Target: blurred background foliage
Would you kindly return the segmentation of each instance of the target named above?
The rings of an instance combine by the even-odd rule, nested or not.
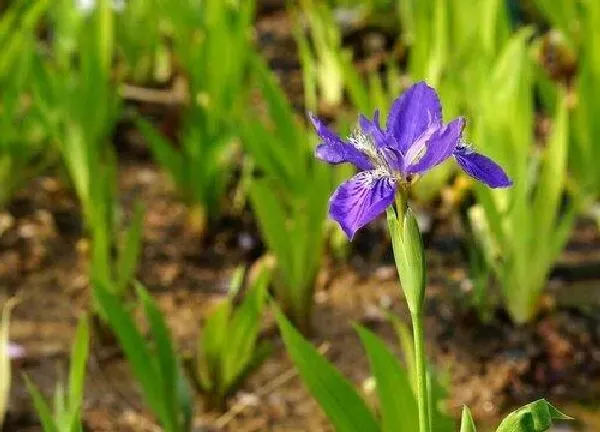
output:
[[[301,98],[290,97],[281,71],[265,57],[255,29],[255,16],[272,3],[252,0],[4,0],[0,4],[0,206],[8,206],[15,195],[41,174],[56,175],[69,184],[81,207],[85,229],[91,243],[89,276],[95,287],[94,309],[123,343],[145,344],[127,314],[141,301],[150,317],[156,311],[145,290],[135,282],[138,260],[142,250],[143,209],[141,203],[129,220],[121,209],[117,176],[120,166],[119,134],[124,124],[141,135],[154,160],[167,173],[187,210],[190,240],[201,244],[223,218],[249,211],[256,222],[269,257],[269,275],[251,285],[250,298],[237,307],[230,296],[208,321],[200,339],[216,344],[199,349],[194,375],[197,388],[219,405],[244,376],[264,358],[268,350],[255,340],[268,286],[285,315],[305,334],[310,334],[316,279],[325,257],[347,262],[354,252],[338,228],[327,221],[327,200],[334,187],[352,170],[348,167],[327,168],[312,156],[317,141],[304,115],[308,110],[332,122],[334,129],[350,132],[359,112],[369,116],[378,108],[385,117],[392,101],[411,83],[423,79],[438,90],[443,103],[445,120],[463,114],[468,120],[466,134],[470,143],[505,167],[515,186],[496,192],[474,184],[448,162],[418,181],[411,199],[425,221],[441,207],[444,216],[461,220],[473,284],[470,303],[483,319],[499,303],[518,324],[535,319],[548,277],[579,216],[598,215],[600,143],[600,2],[596,0],[387,0],[291,1],[285,2],[297,53],[289,52],[290,62],[301,66]],[[154,337],[164,342],[153,369],[138,373],[152,408],[168,430],[183,430],[187,420],[163,409],[151,377],[167,373],[172,384],[180,380],[181,369],[160,318],[155,318]],[[241,334],[249,332],[230,353],[215,322],[221,322]],[[67,405],[66,419],[79,421],[78,405]],[[132,304],[108,314],[103,309],[124,299]],[[87,345],[87,324],[81,324],[78,344]],[[186,392],[177,395],[177,404],[186,405]],[[158,105],[164,112],[159,116],[149,106]],[[364,233],[365,241],[378,242]]]

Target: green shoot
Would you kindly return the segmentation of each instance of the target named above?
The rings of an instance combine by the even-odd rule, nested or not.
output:
[[[233,392],[250,372],[261,364],[272,349],[268,343],[258,341],[262,313],[267,293],[269,274],[263,270],[245,294],[240,304],[236,304],[235,300],[243,281],[243,269],[239,268],[235,276],[228,298],[217,306],[204,325],[199,338],[195,369],[193,374],[200,391],[205,397],[208,408],[221,410],[225,408],[225,398]]]
[[[29,392],[33,400],[35,409],[40,419],[44,432],[83,432],[81,413],[83,406],[84,386],[89,348],[89,330],[87,317],[82,317],[78,323],[70,358],[70,365],[69,380],[66,389],[64,383],[57,383],[53,399],[54,405],[50,407],[39,390],[27,376],[24,377]]]
[[[93,292],[96,301],[101,309],[101,313],[115,334],[135,376],[141,387],[146,403],[166,432],[185,432],[191,430],[192,402],[189,387],[184,377],[179,360],[162,315],[153,299],[140,284],[137,288],[138,299],[144,310],[146,319],[149,325],[149,342],[138,329],[130,313],[118,297],[113,294],[115,290],[101,281],[96,281]]]

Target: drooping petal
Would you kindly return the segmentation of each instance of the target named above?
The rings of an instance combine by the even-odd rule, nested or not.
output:
[[[330,198],[329,214],[331,218],[337,221],[350,240],[358,230],[381,214],[394,201],[395,187],[394,180],[375,171],[362,171],[339,186]]]
[[[315,157],[331,164],[339,164],[348,162],[353,164],[361,170],[367,170],[372,169],[372,165],[368,157],[349,143],[344,141],[332,131],[319,119],[310,112],[309,117],[317,133],[322,141],[315,150]]]
[[[455,149],[454,153],[454,157],[463,170],[470,176],[492,188],[502,188],[512,186],[512,181],[501,167],[491,159],[483,155],[478,153],[467,147],[462,146]]]
[[[405,91],[392,105],[387,121],[386,130],[387,134],[391,136],[392,140],[401,152],[405,153],[412,143],[425,133],[428,129],[441,127],[442,123],[442,109],[440,101],[434,89],[430,87],[424,82],[418,82]]]
[[[417,146],[422,146],[421,155],[417,155],[411,164],[407,162],[406,174],[411,174],[420,173],[428,170],[440,164],[452,155],[460,140],[465,122],[464,118],[459,117],[448,124],[434,131],[427,139],[422,142],[418,140],[412,145]],[[413,151],[412,147],[409,151]]]

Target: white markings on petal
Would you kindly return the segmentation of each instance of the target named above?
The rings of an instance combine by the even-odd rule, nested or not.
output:
[[[426,146],[429,140],[433,135],[439,128],[439,126],[435,124],[431,124],[408,149],[405,156],[405,162],[406,166],[413,165],[425,154]],[[430,113],[428,115],[432,116]]]

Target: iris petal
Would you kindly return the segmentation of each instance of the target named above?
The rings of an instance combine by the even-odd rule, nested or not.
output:
[[[459,117],[446,125],[438,129],[432,133],[424,143],[424,147],[422,156],[412,163],[407,166],[406,173],[411,174],[424,172],[438,165],[451,156],[460,140],[465,123],[464,118]],[[414,145],[422,145],[418,140]]]
[[[309,112],[309,116],[314,126],[317,133],[322,141],[315,150],[315,157],[331,164],[351,163],[362,170],[368,170],[373,168],[371,163],[366,155],[361,152],[349,143],[344,141],[326,126],[322,121]]]
[[[329,211],[330,217],[338,222],[350,240],[358,230],[381,214],[393,202],[395,193],[395,184],[393,179],[382,175],[375,171],[362,171],[339,186],[331,197]]]
[[[466,147],[459,147],[454,151],[454,156],[457,162],[466,173],[477,180],[482,182],[492,188],[502,188],[512,186],[512,181],[507,175],[501,167],[489,158],[481,154],[477,153]]]
[[[401,152],[405,153],[412,143],[425,133],[425,131],[433,127],[442,127],[442,109],[440,101],[434,89],[430,87],[424,82],[418,82],[405,91],[400,97],[396,99],[392,105],[387,121],[386,130],[387,134],[394,138],[392,140]]]
[[[361,114],[360,113],[359,120],[359,125],[362,131],[371,137],[378,148],[386,147],[386,137],[384,132],[381,128],[379,124],[379,113],[376,109],[373,120],[368,119],[368,118]]]

